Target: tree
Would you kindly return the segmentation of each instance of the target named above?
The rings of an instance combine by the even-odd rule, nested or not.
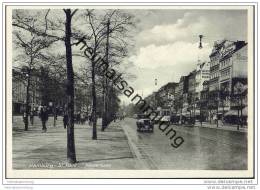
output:
[[[182,117],[183,103],[183,98],[184,100],[183,95],[182,93],[181,95],[177,96],[175,100],[174,101],[174,107],[176,111],[176,116],[179,111],[180,111],[180,122],[182,125]]]
[[[71,9],[64,9],[65,15],[66,15],[65,32],[65,43],[66,51],[67,81],[67,99],[68,117],[67,138],[67,157],[69,162],[71,163],[75,163],[76,161],[75,143],[74,140],[74,75],[72,61],[71,37],[72,36],[71,31],[71,21],[73,16],[76,12],[77,10],[72,11],[71,13]]]
[[[83,15],[86,21],[88,28],[88,32],[84,34],[84,38],[77,43],[84,43],[81,49],[85,48],[84,54],[90,63],[91,67],[92,101],[92,118],[93,132],[92,139],[97,139],[97,131],[96,127],[97,115],[97,88],[96,79],[101,76],[102,80],[103,95],[102,124],[102,131],[106,128],[108,124],[108,117],[107,113],[109,112],[109,107],[107,102],[109,98],[108,82],[107,77],[103,74],[99,75],[98,71],[96,69],[96,65],[101,61],[105,63],[106,67],[112,67],[120,63],[121,59],[126,55],[126,44],[122,37],[126,32],[127,30],[125,26],[131,23],[130,19],[131,17],[126,14],[124,14],[117,10],[108,11],[103,14],[100,12],[97,13],[93,10],[86,10]],[[84,40],[87,39],[87,42]]]
[[[234,105],[236,105],[232,107],[236,109],[237,109],[237,114],[238,121],[237,130],[239,130],[239,127],[243,127],[243,109],[244,109],[246,105],[244,103],[245,100],[247,95],[247,80],[245,79],[233,79],[234,87],[233,86],[233,91],[231,95],[231,100],[232,100]]]
[[[54,116],[53,125],[56,126],[56,122],[58,111],[57,107],[60,106],[58,107],[64,106],[64,105],[66,101],[66,90],[65,82],[66,70],[65,68],[65,73],[63,67],[62,70],[61,70],[55,67],[54,64],[50,64],[53,66],[51,66],[46,63],[45,65],[41,66],[37,72],[38,81],[37,84],[39,93],[41,96],[41,100],[42,104],[47,105],[51,102],[52,102],[51,109],[50,111],[52,112]],[[47,60],[51,62],[50,58]]]
[[[224,122],[225,109],[226,103],[230,97],[230,93],[228,87],[229,86],[222,86],[220,91],[219,92],[219,97],[220,107],[222,107],[222,122]]]
[[[219,90],[217,89],[209,92],[209,97],[208,108],[210,111],[210,124],[212,120],[212,111],[215,110],[216,120],[217,128],[218,126],[218,116],[219,100]]]
[[[193,97],[192,93],[188,93],[187,100],[189,106],[187,110],[190,112],[190,121],[192,119],[192,115],[193,105]]]
[[[48,48],[52,44],[58,40],[56,39],[48,39],[50,38],[34,35],[36,34],[32,31],[36,29],[35,25],[37,24],[37,19],[33,17],[28,16],[25,20],[22,12],[16,11],[14,14],[13,21],[13,25],[18,27],[17,23],[15,21],[19,20],[25,25],[26,25],[32,29],[30,30],[22,30],[21,32],[19,26],[17,30],[13,30],[14,40],[15,45],[16,47],[21,49],[21,54],[16,59],[23,63],[21,64],[25,64],[23,68],[24,68],[23,71],[27,78],[26,93],[26,106],[24,121],[25,127],[25,131],[29,130],[28,129],[28,118],[30,110],[30,97],[31,81],[32,73],[36,68],[42,60],[42,50]],[[20,17],[23,16],[23,18]]]
[[[132,15],[123,12],[119,10],[111,10],[106,13],[104,17],[105,22],[101,23],[104,25],[106,37],[105,48],[105,62],[108,67],[113,67],[118,64],[120,64],[120,62],[127,54],[127,41],[129,38],[128,34],[128,28],[133,27],[133,19]],[[110,85],[106,76],[103,76],[103,98],[102,121],[102,131],[104,131],[113,119],[115,110],[113,108],[109,103],[111,103],[111,97],[113,97],[113,84]]]
[[[71,25],[72,19],[77,10],[72,11],[69,9],[64,9],[65,17],[65,25],[62,21],[52,22],[47,18],[51,10],[44,10],[37,14],[38,19],[41,15],[40,13],[46,12],[42,18],[41,17],[42,22],[36,26],[32,25],[27,22],[31,20],[27,14],[27,13],[22,14],[24,15],[15,14],[12,25],[16,27],[24,30],[29,32],[35,36],[52,41],[61,41],[65,43],[66,55],[67,80],[67,89],[66,89],[68,109],[68,116],[69,120],[67,130],[67,158],[70,163],[75,163],[76,161],[75,145],[74,140],[74,81],[74,77],[72,61],[72,54],[71,45],[72,47],[71,39],[73,35],[71,29]],[[60,31],[64,32],[65,36],[61,35]],[[60,27],[65,27],[65,31]]]

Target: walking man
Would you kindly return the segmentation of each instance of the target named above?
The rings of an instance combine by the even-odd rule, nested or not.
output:
[[[30,122],[33,127],[34,119],[34,112],[35,111],[31,110],[30,115]]]
[[[64,127],[65,130],[68,125],[68,115],[66,111],[64,111],[63,121]]]
[[[48,119],[48,114],[47,107],[45,106],[43,106],[40,111],[40,112],[39,116],[42,122],[42,128],[43,132],[46,132],[47,130],[46,123]]]

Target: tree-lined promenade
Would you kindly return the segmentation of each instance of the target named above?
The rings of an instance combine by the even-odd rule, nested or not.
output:
[[[120,10],[73,10],[69,9],[57,10],[40,10],[28,11],[20,9],[21,10],[14,10],[12,23],[13,27],[14,46],[16,53],[14,57],[14,64],[21,68],[25,68],[26,102],[24,116],[24,127],[25,131],[31,130],[28,127],[30,110],[33,106],[31,104],[32,100],[32,86],[31,84],[33,73],[39,73],[40,69],[44,70],[47,75],[40,76],[43,80],[48,78],[58,81],[53,87],[46,81],[39,86],[43,92],[40,96],[42,106],[48,106],[49,101],[53,102],[55,106],[60,99],[64,99],[63,114],[67,115],[67,158],[70,163],[76,163],[76,151],[74,135],[74,116],[76,111],[81,111],[86,108],[90,117],[92,129],[92,140],[98,139],[97,128],[97,120],[98,116],[102,116],[102,131],[105,131],[111,121],[113,121],[116,114],[119,110],[119,93],[107,79],[96,71],[97,57],[104,57],[106,64],[125,75],[127,74],[119,70],[119,66],[127,55],[129,46],[131,39],[130,34],[134,24],[134,19],[132,15]],[[91,50],[91,54],[85,54],[77,44],[81,38],[87,39],[83,42]],[[50,100],[46,91],[48,91],[50,96],[56,97]],[[75,111],[75,102],[78,107]],[[62,91],[66,95],[65,100]],[[55,90],[60,88],[60,92]],[[57,114],[55,109],[54,115]]]

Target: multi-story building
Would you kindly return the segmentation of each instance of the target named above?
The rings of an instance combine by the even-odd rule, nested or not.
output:
[[[208,105],[209,99],[209,81],[207,80],[206,79],[203,83],[203,88],[201,92],[200,93],[200,110],[203,122],[204,121],[209,119]]]
[[[179,83],[176,83],[175,91],[173,101],[173,109],[172,107],[173,112],[172,112],[175,116],[178,112],[178,108],[179,109],[178,105],[179,91],[180,93],[179,87]]]
[[[184,93],[184,97],[185,97],[183,101],[183,115],[187,117],[194,116],[196,101],[195,97],[195,93],[196,87],[195,89],[196,79],[196,70],[193,70],[187,77],[188,82],[187,89],[187,93]]]
[[[178,103],[180,104],[179,108],[180,106],[180,110],[179,112],[181,116],[185,116],[189,115],[188,110],[188,104],[189,106],[188,100],[189,84],[189,82],[190,74],[186,76],[182,76],[180,79],[179,86],[180,95],[178,101],[179,99]]]
[[[155,107],[157,108],[155,109],[162,109],[160,108],[171,110],[169,111],[173,112],[173,103],[175,99],[176,91],[177,83],[173,82],[170,82],[160,88],[158,91],[153,93],[153,95],[151,95],[145,98],[145,100]]]
[[[26,98],[27,94],[28,76],[27,72],[26,71],[26,67],[21,68],[14,67],[12,71],[12,98],[13,110],[13,114],[20,114],[25,111]],[[32,110],[40,105],[40,96],[38,87],[39,79],[39,78],[36,73],[32,71],[33,73],[31,74],[30,81],[30,85],[31,87],[29,92],[30,100],[30,109],[32,109]]]
[[[216,41],[214,44],[211,54],[209,55],[210,61],[210,71],[209,90],[209,97],[208,108],[210,111],[210,117],[212,118],[215,116],[219,117],[218,108],[219,110],[219,93],[220,87],[219,83],[220,73],[220,67],[219,63],[222,56],[223,48],[223,47],[233,43],[232,41],[227,40],[223,40],[221,41]]]
[[[24,111],[24,107],[26,99],[25,100],[26,94],[26,86],[25,75],[23,75],[21,71],[17,69],[13,69],[12,72],[12,105],[13,113],[16,114],[21,113]]]
[[[196,99],[199,99],[200,97],[200,93],[203,89],[203,84],[205,81],[209,81],[210,77],[210,62],[198,62],[196,70],[196,76],[195,93]]]
[[[225,43],[229,42],[226,40],[224,40],[220,42],[215,42],[213,48],[213,49],[210,55],[209,54],[210,62],[210,75],[209,90],[210,92],[215,91],[219,89],[219,60],[221,57],[221,52],[220,52]]]
[[[196,90],[196,70],[193,70],[188,76],[188,93],[191,97],[192,98],[196,97],[195,96]]]
[[[180,78],[179,85],[179,96],[182,96],[183,94],[188,93],[188,76],[183,76]]]
[[[213,49],[210,55],[210,62],[198,62],[196,69],[191,72],[188,76],[182,76],[179,81],[179,83],[169,83],[161,88],[156,94],[161,103],[157,105],[167,106],[172,108],[172,113],[177,116],[180,116],[180,120],[182,120],[182,116],[189,117],[191,116],[197,119],[210,120],[220,118],[221,115],[224,116],[229,113],[234,114],[234,110],[240,111],[244,119],[247,115],[247,44],[243,41],[236,41],[236,42],[225,40],[219,42],[215,42]],[[242,88],[242,92],[241,95],[235,95],[235,91],[240,91],[236,88]],[[225,103],[221,104],[223,96],[226,96]]]
[[[229,95],[230,95],[234,87],[233,86],[237,80],[238,82],[240,78],[242,82],[243,80],[244,82],[247,77],[247,45],[248,44],[243,41],[239,41],[231,43],[224,44],[224,45],[221,50],[221,57],[219,62],[220,68],[219,66],[220,73],[219,84],[222,95],[221,99],[223,104],[220,109],[225,111],[229,111],[231,107],[230,103],[230,99]]]

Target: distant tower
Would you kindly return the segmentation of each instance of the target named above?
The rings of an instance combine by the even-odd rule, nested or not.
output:
[[[155,86],[157,86],[157,77],[155,80]]]

